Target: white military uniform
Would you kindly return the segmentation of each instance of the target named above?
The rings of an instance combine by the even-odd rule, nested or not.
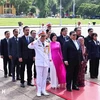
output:
[[[28,48],[33,49],[34,49],[36,53],[35,62],[36,66],[37,78],[37,92],[42,93],[40,92],[45,92],[46,90],[46,81],[48,73],[49,61],[50,61],[49,56],[49,45],[45,40],[44,45],[44,47],[41,41],[40,40],[39,38],[38,40],[34,41],[34,42],[29,44],[28,47]]]

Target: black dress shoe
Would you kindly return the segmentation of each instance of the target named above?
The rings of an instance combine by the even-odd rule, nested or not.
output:
[[[20,87],[25,88],[25,85],[23,84],[21,84]]]
[[[12,79],[12,82],[16,82],[16,80],[14,79]]]
[[[98,76],[94,77],[97,78],[98,78]]]
[[[15,79],[18,80],[22,80],[19,78]]]
[[[7,78],[7,75],[4,75],[5,78]]]
[[[31,83],[27,83],[28,86],[35,86]]]
[[[79,90],[79,87],[75,86],[74,85],[72,89],[75,90]]]
[[[93,76],[89,77],[92,79],[95,79],[95,77]]]
[[[10,75],[9,73],[9,77],[12,77],[11,73]]]
[[[70,89],[67,88],[67,91],[72,92],[72,89],[68,88]]]

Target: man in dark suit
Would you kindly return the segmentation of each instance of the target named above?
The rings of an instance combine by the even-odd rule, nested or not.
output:
[[[34,50],[28,49],[28,44],[32,42],[33,42],[33,38],[29,36],[29,27],[27,26],[26,25],[23,29],[24,34],[19,40],[19,62],[23,63],[21,65],[21,87],[25,87],[24,82],[24,77],[25,65],[27,65],[27,85],[32,86],[33,86],[31,82],[32,78],[32,67],[34,56],[35,58]]]
[[[66,66],[67,76],[66,82],[67,84],[67,89],[68,91],[72,91],[73,90],[71,89],[78,90],[79,90],[78,86],[77,85],[77,78],[79,70],[79,65],[80,67],[81,62],[83,59],[82,55],[82,51],[77,41],[76,40],[77,35],[76,34],[74,31],[71,31],[70,34],[70,39],[69,40],[65,42],[63,47],[65,48],[63,50],[64,62]],[[72,86],[72,89],[71,88]]]
[[[11,75],[11,60],[9,59],[8,50],[8,46],[9,42],[10,32],[9,31],[5,31],[4,35],[5,33],[5,38],[1,40],[1,58],[3,58],[3,62],[4,70],[4,77],[7,78],[7,72],[8,74],[7,68],[7,64],[8,62],[9,75],[10,77]]]
[[[80,37],[83,37],[84,38],[83,34],[82,36],[81,33],[81,28],[79,27],[77,27],[73,30],[76,32],[77,36],[76,40],[77,39]]]
[[[33,29],[30,33],[30,34],[34,41],[37,40],[36,35],[36,31],[34,30]],[[35,61],[35,57],[33,62],[34,64],[34,77],[36,80],[36,70]],[[35,50],[33,49],[34,50],[34,54],[35,54]]]
[[[85,37],[85,45],[87,50],[87,54],[89,54],[89,42],[92,40],[91,35],[93,34],[93,30],[94,29],[90,28],[88,30],[88,35],[89,36]],[[87,67],[86,65],[85,72],[87,72]],[[89,61],[89,66],[90,64],[90,59]]]
[[[89,47],[89,41],[91,41],[92,40],[91,35],[93,34],[93,30],[94,29],[90,28],[88,30],[88,35],[89,36],[85,37],[85,45],[88,51]]]
[[[16,72],[17,78],[16,79],[19,80],[20,78],[19,79],[20,74],[19,61],[18,62],[19,48],[19,42],[18,33],[18,29],[14,29],[13,32],[14,36],[10,39],[9,40],[9,58],[11,59],[12,63],[12,81],[15,82],[15,68],[16,66]]]
[[[57,41],[60,42],[62,51],[63,51],[63,45],[65,41],[69,39],[69,36],[67,34],[68,29],[66,28],[62,28],[61,31],[60,36],[57,37]]]

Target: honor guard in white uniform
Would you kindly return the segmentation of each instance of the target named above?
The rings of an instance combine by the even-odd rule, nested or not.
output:
[[[49,95],[46,91],[46,81],[48,73],[49,61],[50,61],[49,54],[49,45],[46,41],[46,32],[45,31],[41,29],[39,32],[39,37],[40,35],[39,39],[36,40],[28,45],[29,50],[30,49],[34,49],[36,53],[35,61],[36,65],[36,70],[37,76],[36,80],[37,78],[37,96],[41,96],[41,94],[48,95]]]

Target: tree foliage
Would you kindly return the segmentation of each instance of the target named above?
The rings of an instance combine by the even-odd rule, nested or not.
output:
[[[100,15],[100,10],[99,12],[100,6],[100,5],[94,4],[90,3],[92,4],[88,3],[82,3],[78,9],[77,12],[77,14],[79,14],[83,16],[85,15],[88,16],[93,16]]]
[[[60,9],[60,0],[10,0],[10,1],[14,6],[16,9],[17,14],[21,14],[21,12],[26,13],[31,12],[29,11],[33,12],[37,12],[36,11],[37,8],[39,12],[39,17],[42,18],[47,17],[45,16],[49,16],[53,14],[54,15],[58,13],[59,13]],[[68,12],[72,12],[73,10],[73,5],[74,1],[75,1],[75,10],[77,13],[75,14],[83,15],[87,15],[87,16],[95,14],[96,15],[100,14],[99,11],[100,5],[99,7],[100,1],[100,0],[66,0],[61,0],[62,8],[62,12],[64,13]],[[4,1],[6,0],[1,0],[0,3],[0,4],[4,4]]]
[[[28,13],[29,12],[31,8],[30,8],[32,5],[32,1],[34,0],[10,0],[10,1],[14,6],[16,8],[16,12],[17,14],[21,14],[21,12],[26,13]]]
[[[0,5],[2,5],[6,3],[6,0],[0,0]]]

